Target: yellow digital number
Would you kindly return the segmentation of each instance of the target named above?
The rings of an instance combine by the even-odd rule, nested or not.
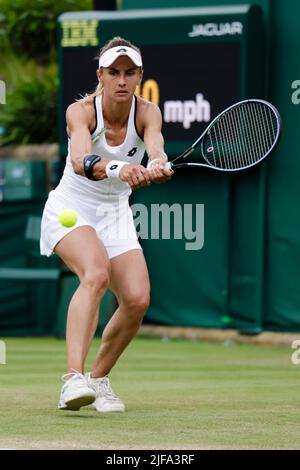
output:
[[[151,79],[147,79],[140,87],[140,85],[136,87],[135,95],[141,96],[145,99],[154,103],[157,105],[159,105],[160,96],[159,87],[158,83],[155,80]]]

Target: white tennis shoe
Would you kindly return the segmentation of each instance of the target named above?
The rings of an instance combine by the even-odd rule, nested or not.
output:
[[[90,387],[95,391],[96,395],[96,399],[93,405],[98,412],[106,413],[111,412],[125,412],[125,406],[123,402],[115,395],[111,387],[109,379],[107,376],[100,378],[92,378],[90,373],[86,374],[87,381]]]
[[[79,410],[83,406],[89,405],[95,401],[96,395],[95,391],[89,386],[86,377],[82,374],[72,369],[75,372],[70,374],[66,374],[61,378],[65,382],[62,388],[59,403],[57,408],[64,410]],[[67,380],[67,377],[71,375],[73,376]]]

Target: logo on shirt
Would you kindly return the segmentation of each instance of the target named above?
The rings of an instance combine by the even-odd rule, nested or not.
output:
[[[137,152],[137,147],[133,147],[128,153],[127,155],[131,157]]]

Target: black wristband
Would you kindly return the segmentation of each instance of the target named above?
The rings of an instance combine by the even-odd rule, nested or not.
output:
[[[101,157],[97,155],[93,154],[92,155],[88,155],[84,157],[83,164],[85,176],[89,179],[95,181],[99,180],[93,176],[93,167],[97,162],[101,161]]]

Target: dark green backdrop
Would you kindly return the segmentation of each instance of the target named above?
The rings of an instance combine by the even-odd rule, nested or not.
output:
[[[251,72],[241,65],[241,84],[238,97],[256,96],[268,99],[278,107],[283,119],[283,133],[280,145],[272,157],[261,167],[238,175],[226,176],[208,171],[177,173],[168,184],[155,186],[135,192],[132,198],[132,204],[144,203],[149,209],[152,204],[204,204],[204,247],[198,251],[185,251],[185,240],[142,240],[151,278],[152,302],[145,321],[174,325],[214,327],[233,327],[251,333],[267,330],[300,331],[300,290],[298,286],[300,267],[300,211],[298,174],[300,169],[299,156],[300,105],[292,103],[292,83],[300,77],[300,35],[299,30],[300,4],[297,0],[257,0],[247,3],[260,5],[263,15],[263,36],[250,54]],[[2,266],[22,267],[26,264],[24,234],[28,215],[37,212],[37,204],[1,203],[1,240],[0,261]],[[26,296],[31,295],[26,284],[1,281],[1,325],[8,325],[3,331],[13,331],[14,324],[27,333],[34,322],[26,310]],[[206,0],[143,0],[143,8],[213,6]],[[140,0],[123,0],[123,9],[141,8]],[[213,0],[214,5],[240,5],[238,1]],[[166,147],[171,158],[180,149],[181,144]],[[87,75],[94,73],[95,65],[81,64]],[[61,130],[61,155],[65,159],[65,136]],[[109,32],[104,26],[101,30],[104,40]],[[64,114],[61,108],[61,129],[64,128]],[[91,91],[95,85],[93,76],[89,89],[80,91]],[[174,77],[175,84],[180,88],[180,78]],[[228,89],[219,76],[219,86]],[[72,83],[62,76],[62,85]],[[129,39],[138,42],[138,37],[128,35]],[[175,42],[177,37],[168,37],[168,42]],[[65,305],[61,298],[60,306]]]
[[[179,176],[163,188],[156,188],[154,197],[161,198],[199,200],[205,203],[205,247],[198,253],[180,251],[173,242],[168,245],[145,240],[144,247],[150,269],[152,284],[152,305],[148,315],[149,320],[181,325],[220,326],[224,315],[233,318],[233,322],[224,324],[255,332],[261,329],[295,331],[300,329],[300,196],[299,192],[300,154],[299,130],[300,126],[300,106],[292,103],[292,82],[300,78],[300,34],[299,30],[300,4],[297,0],[255,0],[247,3],[260,5],[263,12],[266,35],[265,58],[264,97],[274,103],[280,111],[283,121],[283,133],[280,145],[271,159],[259,171],[236,176],[228,183],[229,190],[225,197],[228,214],[224,213],[223,205],[218,206],[211,201],[225,200],[219,184],[220,175],[193,175],[188,183]],[[143,8],[202,6],[212,6],[211,2],[203,0],[143,0]],[[140,8],[139,0],[123,0],[123,9]],[[239,1],[214,0],[213,5],[237,5]],[[144,198],[141,193],[135,197]]]

